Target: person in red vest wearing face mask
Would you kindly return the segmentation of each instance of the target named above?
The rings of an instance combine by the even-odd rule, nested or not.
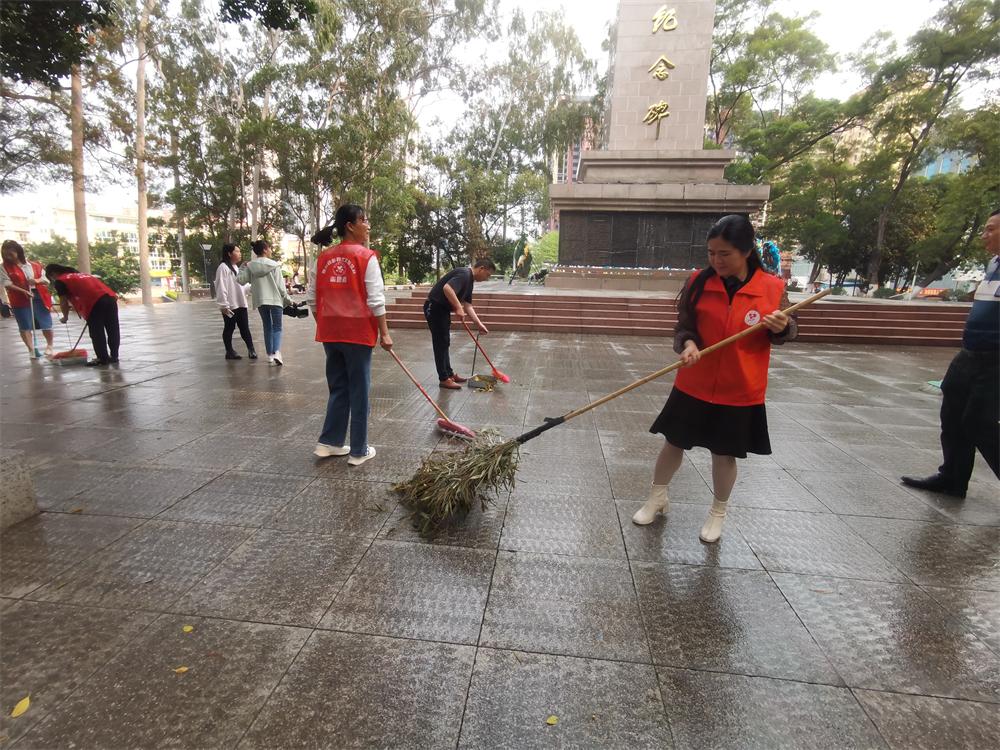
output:
[[[674,346],[685,366],[679,371],[667,402],[649,432],[663,434],[666,441],[656,462],[649,498],[631,519],[638,525],[648,525],[668,509],[667,486],[683,461],[684,451],[698,446],[710,450],[714,500],[699,536],[704,543],[714,543],[720,538],[730,495],[737,476],[736,458],[746,458],[748,452],[765,455],[771,453],[764,401],[771,347],[796,337],[796,322],[780,310],[788,304],[784,281],[764,271],[756,249],[754,227],[744,215],[726,215],[712,226],[707,236],[709,266],[691,276],[679,296]],[[701,350],[762,321],[765,328],[701,359]]]
[[[367,444],[367,429],[372,351],[379,338],[382,348],[390,350],[393,344],[386,321],[384,286],[376,252],[368,247],[370,226],[363,207],[347,204],[337,210],[333,224],[313,235],[312,242],[326,248],[319,256],[308,283],[307,298],[316,320],[316,341],[322,342],[326,355],[326,375],[329,393],[325,423],[314,453],[319,458],[349,455],[348,464],[356,467],[375,457],[375,448]],[[329,247],[334,233],[342,239],[340,243]],[[349,446],[343,443],[347,439],[348,421],[350,425]]]
[[[53,339],[51,313],[52,299],[47,287],[48,282],[43,273],[41,264],[36,261],[27,261],[22,245],[13,240],[5,240],[0,248],[3,263],[0,269],[0,284],[7,292],[11,307],[17,322],[20,334],[31,356],[39,358],[43,355],[34,347],[32,330],[41,330],[46,342],[45,356],[51,356],[53,352]]]
[[[87,362],[87,366],[100,366],[119,362],[120,334],[116,293],[93,275],[78,272],[75,268],[50,263],[45,268],[45,273],[59,295],[62,315],[61,322],[67,322],[70,305],[87,323],[96,358]]]

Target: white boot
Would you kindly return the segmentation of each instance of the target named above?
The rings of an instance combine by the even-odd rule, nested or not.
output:
[[[706,520],[699,534],[701,541],[708,543],[715,543],[721,536],[722,529],[727,512],[728,501],[720,501],[714,500]]]
[[[667,485],[659,485],[653,484],[648,498],[642,507],[632,516],[632,522],[638,525],[647,525],[652,523],[658,513],[666,513],[669,507],[669,500],[667,492]]]

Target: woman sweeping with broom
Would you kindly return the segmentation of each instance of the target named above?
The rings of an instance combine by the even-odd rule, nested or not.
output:
[[[764,272],[755,245],[754,229],[747,217],[731,214],[720,219],[708,232],[708,266],[691,277],[679,296],[674,348],[684,362],[665,405],[649,431],[663,434],[666,440],[657,460],[649,497],[632,519],[635,524],[646,525],[668,509],[668,485],[681,464],[686,449],[705,447],[712,453],[713,503],[700,533],[701,541],[712,544],[720,538],[731,491],[737,476],[736,458],[746,458],[747,453],[771,454],[764,401],[771,345],[794,339],[798,330],[795,321],[779,309],[788,303],[783,280]],[[701,360],[701,350],[760,322],[764,328]]]
[[[778,305],[786,301],[783,282],[760,271],[760,261],[755,252],[753,226],[743,216],[733,215],[722,218],[708,233],[710,267],[694,275],[681,295],[683,321],[679,327],[681,359],[558,417],[545,417],[543,423],[514,438],[501,441],[495,431],[482,432],[466,450],[429,456],[411,478],[393,486],[421,533],[432,534],[468,513],[477,504],[487,507],[491,494],[513,490],[522,445],[651,381],[688,366],[691,370],[677,381],[672,395],[651,431],[664,433],[668,441],[658,462],[650,498],[633,519],[640,525],[648,524],[667,507],[666,487],[679,466],[685,449],[704,444],[712,451],[716,499],[701,535],[706,542],[719,539],[729,495],[736,478],[735,457],[751,452],[770,453],[764,402],[770,345],[793,339],[797,329],[791,314],[826,297],[832,290],[826,289],[779,311]]]

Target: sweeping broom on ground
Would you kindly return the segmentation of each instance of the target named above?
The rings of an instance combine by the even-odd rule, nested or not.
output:
[[[546,418],[543,424],[511,440],[501,441],[496,432],[484,431],[462,452],[429,456],[410,480],[398,483],[393,488],[401,497],[402,503],[411,510],[414,523],[421,533],[431,534],[445,526],[452,520],[469,512],[478,500],[484,510],[489,501],[488,491],[513,490],[521,445],[547,431],[649,382],[680,368],[683,362],[677,361],[587,405],[555,418]],[[702,357],[764,328],[764,323],[760,322],[738,333],[701,350]],[[785,309],[785,314],[791,314],[829,294],[829,288]]]

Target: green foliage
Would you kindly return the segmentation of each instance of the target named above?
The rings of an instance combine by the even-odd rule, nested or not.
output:
[[[76,245],[60,237],[56,236],[49,241],[36,243],[27,243],[24,247],[26,255],[29,259],[39,261],[43,266],[53,263],[69,266],[75,266],[76,260]]]
[[[122,247],[120,239],[114,236],[110,240],[91,244],[91,273],[98,277],[114,291],[118,294],[127,295],[137,291],[140,285],[140,271],[138,259],[136,255],[127,251]]]
[[[534,262],[539,268],[546,263],[555,264],[558,259],[559,231],[551,231],[546,233],[533,245],[532,250]]]
[[[72,66],[78,64],[89,55],[93,32],[112,23],[114,6],[112,0],[81,0],[70,2],[0,2],[0,75],[22,83],[37,83],[52,89],[60,88],[59,79],[69,77]]]
[[[266,28],[290,31],[295,30],[301,22],[310,20],[316,13],[318,9],[316,0],[220,0],[220,16],[224,21],[239,22],[256,18]]]
[[[896,295],[897,291],[893,288],[889,287],[880,287],[874,290],[873,297],[877,299],[888,299]]]
[[[842,296],[846,295],[846,291],[844,287],[840,286],[833,286],[831,294],[835,296]]]

